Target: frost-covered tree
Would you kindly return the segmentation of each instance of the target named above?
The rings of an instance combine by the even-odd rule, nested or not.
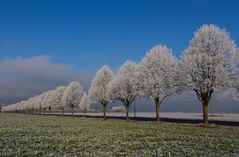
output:
[[[86,111],[89,110],[90,110],[90,105],[87,93],[83,93],[85,94],[83,95],[81,101],[79,105],[80,110],[84,111],[84,115],[86,118]]]
[[[62,102],[65,108],[66,107],[70,107],[71,109],[72,116],[73,116],[74,110],[75,107],[79,105],[81,99],[84,93],[83,89],[79,83],[80,82],[74,81],[70,83],[65,90],[62,98]]]
[[[25,106],[26,100],[22,100],[24,101],[21,101],[18,108],[20,109],[18,110],[22,110],[20,111],[24,113],[25,109]]]
[[[62,101],[61,102],[65,89],[67,88],[64,86],[61,86],[57,87],[54,91],[51,96],[51,100],[53,108],[61,109],[61,116],[65,115],[64,114],[64,107]]]
[[[52,95],[54,92],[54,90],[51,90],[47,91],[44,97],[44,99],[42,103],[43,103],[44,114],[47,109],[48,109],[49,114],[51,114],[51,110],[53,105],[52,104]]]
[[[39,112],[40,115],[43,107],[42,106],[42,102],[45,95],[44,94],[46,93],[42,93],[42,94],[38,96],[35,102],[35,105]]]
[[[139,87],[140,93],[144,96],[150,97],[154,101],[156,109],[156,119],[159,123],[159,118],[160,106],[163,100],[174,92],[176,88],[175,80],[176,74],[176,59],[173,55],[172,51],[165,46],[163,46],[159,45],[154,47],[150,50],[148,52],[144,58],[143,58],[138,67],[138,71]]]
[[[34,97],[32,97],[28,99],[28,110],[29,114],[33,114],[34,106],[34,99],[35,101]]]
[[[39,109],[39,106],[37,105],[38,99],[40,95],[38,95],[34,97],[33,107],[34,113],[38,113]]]
[[[45,100],[45,98],[47,95],[48,94],[47,91],[43,93],[42,93],[40,97],[39,96],[40,101],[39,99],[40,111],[40,113],[42,109],[45,115],[45,112],[46,108],[44,104]]]
[[[116,75],[110,83],[107,91],[108,95],[111,100],[117,100],[121,101],[125,108],[126,114],[126,120],[128,120],[128,116],[129,110],[130,105],[134,102],[137,96],[137,74],[136,76],[137,68],[137,64],[131,61],[125,61],[127,62],[123,64],[119,70]]]
[[[89,92],[89,98],[92,102],[102,104],[103,106],[103,111],[104,119],[106,119],[106,107],[109,102],[110,101],[108,96],[107,93],[108,86],[110,82],[113,78],[113,73],[108,66],[104,65],[103,67],[99,69],[99,70],[93,79],[91,85]]]
[[[190,43],[188,48],[185,51],[182,56],[179,64],[180,76],[180,88],[187,90],[187,89],[192,90],[196,92],[198,98],[202,104],[203,110],[203,123],[206,124],[208,123],[208,107],[212,94],[216,90],[223,91],[231,87],[236,76],[235,61],[236,51],[236,47],[234,43],[231,39],[229,34],[223,29],[221,29],[214,25],[203,25],[200,29],[196,31],[193,38]]]
[[[26,105],[27,112],[30,114],[33,114],[34,108],[35,97],[31,97],[27,100]]]
[[[32,104],[33,112],[36,113],[39,109],[38,105],[36,104],[38,100],[39,95],[35,96],[33,98]]]
[[[43,94],[41,105],[41,106],[43,110],[44,115],[48,107],[47,102],[48,104],[48,98],[50,94],[50,92],[49,91],[45,91]]]

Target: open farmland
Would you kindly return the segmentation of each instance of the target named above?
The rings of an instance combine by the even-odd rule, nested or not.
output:
[[[136,122],[134,121],[126,122],[122,120],[111,120],[103,121],[99,119],[85,119],[77,117],[64,117],[28,115],[12,114],[8,114],[0,113],[0,156],[87,156],[236,156],[239,152],[239,128],[223,127],[204,128],[194,125],[182,125],[170,123],[163,123],[159,124],[152,122]]]

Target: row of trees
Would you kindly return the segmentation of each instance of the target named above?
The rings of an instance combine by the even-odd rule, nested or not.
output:
[[[174,56],[171,49],[161,45],[156,46],[149,50],[146,55],[138,64],[132,61],[127,61],[123,64],[115,76],[108,66],[103,66],[97,73],[93,79],[88,94],[84,92],[82,86],[77,82],[72,82],[66,87],[61,86],[53,90],[48,91],[22,102],[3,107],[2,111],[40,110],[38,111],[54,108],[58,108],[62,110],[62,116],[64,113],[64,108],[69,107],[73,110],[75,106],[80,104],[81,109],[87,109],[91,103],[97,103],[102,105],[104,109],[104,119],[106,119],[106,106],[112,101],[120,101],[125,108],[126,114],[126,119],[128,120],[129,107],[138,97],[149,97],[154,101],[156,113],[156,120],[159,121],[160,106],[165,98],[175,93],[178,93],[194,91],[202,105],[203,111],[203,123],[208,124],[208,106],[213,93],[221,93],[227,90],[239,87],[238,82],[238,51],[234,42],[230,37],[229,32],[214,25],[204,25],[196,31],[188,47],[183,53],[179,60]]]

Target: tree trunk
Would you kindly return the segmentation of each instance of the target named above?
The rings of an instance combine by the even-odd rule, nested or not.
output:
[[[84,114],[85,119],[86,117],[86,109],[85,107]]]
[[[103,114],[104,120],[108,119],[106,117],[106,104],[103,104]]]
[[[51,113],[51,106],[49,109],[49,116]]]
[[[130,120],[129,119],[129,105],[127,104],[125,105],[126,113],[126,121]]]
[[[208,107],[211,96],[211,94],[205,93],[204,92],[201,96],[201,101],[203,109],[203,124],[206,125],[208,124]]]
[[[207,101],[203,103],[203,122],[206,126],[208,123],[208,101]]]
[[[64,108],[62,106],[61,111],[61,117],[65,116],[64,115]]]
[[[160,115],[159,117],[160,111],[160,103],[159,98],[155,98],[154,101],[155,101],[156,113],[156,121],[159,122],[160,122]]]
[[[209,102],[212,96],[212,93],[215,91],[212,89],[208,90],[210,91],[205,92],[201,92],[197,90],[194,90],[197,94],[199,100],[201,101],[203,109],[203,124],[206,125],[208,124],[208,108]]]
[[[74,107],[71,107],[72,118],[74,115]]]

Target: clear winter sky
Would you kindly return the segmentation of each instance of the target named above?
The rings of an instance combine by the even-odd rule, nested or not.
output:
[[[105,64],[110,66],[115,72],[127,59],[138,61],[144,56],[148,49],[158,44],[162,44],[166,45],[172,49],[175,55],[179,58],[183,50],[187,47],[189,42],[193,35],[194,31],[204,24],[215,24],[222,28],[226,28],[230,32],[238,47],[239,39],[239,1],[235,0],[155,0],[103,0],[99,1],[87,0],[80,0],[76,1],[68,0],[50,0],[26,1],[0,0],[0,103],[11,103],[34,95],[62,84],[66,85],[72,80],[79,80],[87,91],[91,80],[98,68]],[[236,105],[237,110],[239,113],[239,105]],[[232,111],[235,111],[233,104]]]

